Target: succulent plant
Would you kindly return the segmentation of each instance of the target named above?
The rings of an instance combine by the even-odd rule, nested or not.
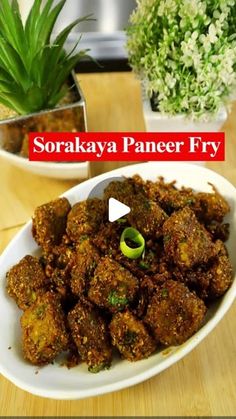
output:
[[[15,111],[19,114],[27,114],[55,107],[60,100],[66,94],[67,90],[65,83],[71,71],[80,60],[87,55],[88,50],[82,50],[75,53],[80,38],[70,53],[66,53],[65,48],[65,43],[70,33],[76,25],[85,21],[90,20],[90,15],[76,20],[69,25],[55,38],[53,38],[53,33],[57,19],[67,0],[61,0],[53,7],[53,0],[47,0],[43,4],[41,0],[35,0],[25,24],[23,24],[19,9],[19,5],[17,0],[0,0],[0,103]]]
[[[137,0],[137,8],[131,17],[131,24],[128,30],[128,50],[130,62],[134,70],[143,81],[147,92],[152,101],[154,110],[173,115],[181,113],[196,117],[205,117],[210,114],[216,113],[236,88],[236,5],[235,0]]]

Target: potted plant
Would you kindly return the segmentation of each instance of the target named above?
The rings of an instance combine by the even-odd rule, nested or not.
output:
[[[142,80],[144,95],[144,115],[148,131],[216,131],[220,129],[227,117],[226,104],[236,86],[236,17],[235,0],[139,0],[137,7],[131,17],[131,24],[128,30],[128,41],[127,45],[130,63],[135,72]]]
[[[89,16],[77,19],[68,26],[58,35],[53,40],[53,32],[58,16],[67,0],[62,0],[53,6],[53,0],[35,0],[25,23],[22,20],[17,0],[1,0],[0,5],[0,127],[1,155],[19,166],[40,174],[51,175],[57,177],[72,177],[66,172],[61,172],[58,165],[49,163],[32,163],[25,159],[28,154],[28,132],[33,131],[86,131],[86,120],[85,101],[74,74],[72,70],[81,59],[87,55],[87,50],[76,51],[78,42],[70,53],[66,52],[64,47],[68,36],[75,26],[82,22],[89,20]],[[77,163],[76,177],[85,174],[84,170],[80,173],[79,167],[85,169],[85,164]],[[75,165],[66,162],[61,170],[67,167],[70,173],[74,173]]]

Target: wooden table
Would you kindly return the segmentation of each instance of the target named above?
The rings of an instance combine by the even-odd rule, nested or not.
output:
[[[0,377],[0,416],[100,416],[134,416],[141,415],[145,416],[174,415],[186,416],[191,415],[236,415],[236,303],[229,312],[213,332],[194,351],[181,361],[159,375],[140,385],[112,394],[80,401],[58,401],[48,400],[32,396],[14,386],[4,378]],[[84,75],[79,76],[88,104],[89,127],[91,131],[135,131],[144,129],[141,107],[139,83],[135,80],[132,74],[124,73],[114,74]],[[30,218],[36,206],[52,199],[78,182],[72,181],[59,181],[35,176],[21,171],[0,160],[1,187],[0,208],[0,253],[23,224]],[[233,110],[225,126],[227,141],[227,158],[225,163],[216,163],[209,165],[215,170],[226,177],[236,185],[236,105]],[[94,173],[113,168],[114,164],[99,165],[94,168]]]

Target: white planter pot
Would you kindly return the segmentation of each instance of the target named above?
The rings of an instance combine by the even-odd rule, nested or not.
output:
[[[226,108],[223,107],[214,118],[207,121],[197,121],[186,117],[186,115],[182,114],[174,116],[164,115],[158,112],[154,112],[151,107],[151,102],[144,93],[143,96],[143,110],[145,123],[147,132],[216,132],[220,130],[227,119],[228,114]]]

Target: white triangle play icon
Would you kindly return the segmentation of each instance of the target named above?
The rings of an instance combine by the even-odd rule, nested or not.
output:
[[[117,200],[113,198],[110,198],[109,201],[109,220],[110,222],[114,222],[126,215],[130,213],[131,211],[130,207],[129,207]]]

